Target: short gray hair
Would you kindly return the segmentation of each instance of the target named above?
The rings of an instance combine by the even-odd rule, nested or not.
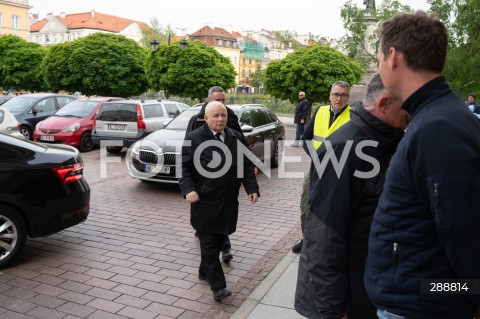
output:
[[[331,89],[332,91],[335,86],[339,86],[343,88],[347,88],[350,92],[350,86],[347,82],[343,81],[339,81],[335,82],[332,86]]]
[[[368,85],[367,84],[367,89],[365,94],[363,103],[365,108],[366,109],[370,111],[375,107],[372,105],[379,96],[379,95],[383,93],[385,89],[384,85],[379,73],[376,73],[372,78]]]
[[[208,98],[211,98],[215,92],[220,92],[224,93],[225,92],[223,88],[219,86],[214,86],[210,88],[208,92]]]

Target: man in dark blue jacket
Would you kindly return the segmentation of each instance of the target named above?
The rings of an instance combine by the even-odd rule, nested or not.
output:
[[[299,102],[296,106],[295,110],[294,119],[294,124],[296,124],[296,133],[295,142],[290,145],[296,147],[300,146],[300,142],[304,131],[307,119],[308,109],[308,101],[305,96],[305,91],[304,93],[303,91],[298,93]]]
[[[402,107],[413,117],[391,161],[383,191],[373,218],[365,274],[365,285],[369,296],[377,308],[379,318],[413,318],[417,319],[438,318],[473,319],[480,304],[480,296],[474,288],[470,279],[480,280],[480,173],[480,124],[465,106],[461,98],[453,92],[442,74],[446,59],[448,42],[446,28],[439,20],[422,12],[398,14],[383,23],[381,34],[381,43],[378,54],[379,70],[386,89],[403,101]]]

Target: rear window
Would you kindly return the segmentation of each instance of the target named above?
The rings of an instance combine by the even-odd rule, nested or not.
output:
[[[162,104],[146,104],[148,105],[143,105],[143,109],[145,118],[165,117],[163,109],[161,105]]]
[[[137,121],[137,104],[115,103],[104,103],[100,108],[98,112],[97,119],[101,121],[114,121],[133,122]]]

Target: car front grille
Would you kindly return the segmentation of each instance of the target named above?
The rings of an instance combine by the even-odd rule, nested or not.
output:
[[[41,132],[48,134],[54,134],[60,132],[60,130],[46,129],[41,129]]]
[[[163,164],[166,165],[175,165],[177,157],[180,157],[180,154],[176,153],[166,153],[158,155],[154,152],[153,151],[149,151],[141,150],[139,154],[140,160],[141,162],[155,164],[161,162],[162,158],[160,157],[163,157]]]

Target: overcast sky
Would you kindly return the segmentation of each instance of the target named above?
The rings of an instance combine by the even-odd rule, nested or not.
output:
[[[160,23],[164,26],[168,24],[175,28],[185,28],[187,33],[192,33],[206,25],[221,27],[226,29],[239,31],[246,30],[283,30],[296,31],[298,35],[312,33],[312,34],[336,38],[343,36],[344,32],[340,16],[340,9],[346,0],[302,0],[285,2],[277,0],[245,0],[241,1],[209,0],[204,1],[194,0],[137,0],[133,1],[119,0],[108,1],[104,0],[30,0],[31,12],[39,14],[42,20],[49,12],[58,15],[63,11],[67,14],[94,11],[148,23],[155,17],[159,19]],[[427,0],[400,0],[400,2],[409,5],[416,10],[428,10]],[[354,0],[359,6],[363,6],[363,0]],[[382,1],[376,0],[376,6]]]

